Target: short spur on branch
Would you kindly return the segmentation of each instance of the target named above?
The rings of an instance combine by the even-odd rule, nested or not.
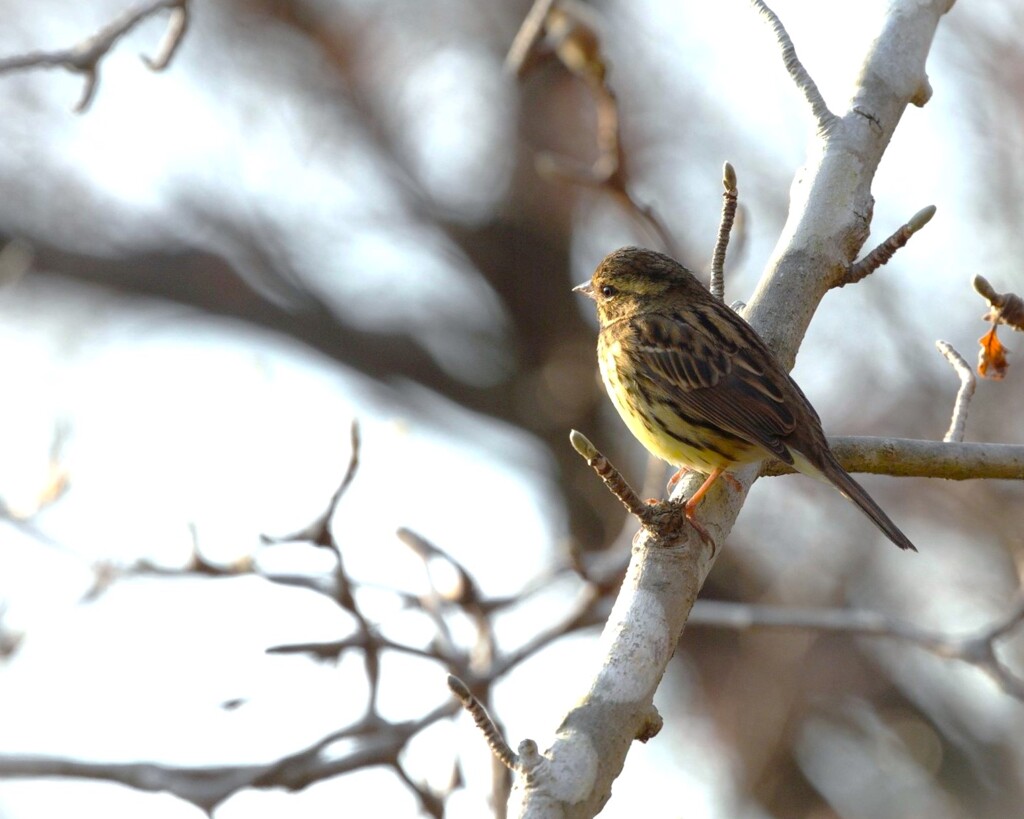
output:
[[[829,482],[856,505],[901,549],[917,549],[862,487],[843,469],[827,443],[818,415],[806,397],[751,326],[741,316],[713,296],[687,269],[665,254],[627,246],[608,255],[598,266],[591,281],[573,289],[596,300],[600,327],[598,357],[602,378],[615,407],[634,436],[655,456],[675,466],[705,473],[708,477],[685,504],[685,516],[701,532],[702,528],[694,519],[695,508],[714,482],[731,467],[773,457],[812,477]]]

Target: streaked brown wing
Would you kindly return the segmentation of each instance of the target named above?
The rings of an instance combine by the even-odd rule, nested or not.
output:
[[[718,305],[712,305],[711,311],[696,306],[693,321],[688,323],[678,314],[670,316],[651,314],[637,316],[630,320],[632,332],[619,336],[623,354],[632,359],[636,372],[645,373],[657,390],[678,407],[682,415],[760,446],[788,464],[793,460],[782,440],[796,429],[797,419],[794,410],[806,401],[753,330],[736,315],[722,315]]]

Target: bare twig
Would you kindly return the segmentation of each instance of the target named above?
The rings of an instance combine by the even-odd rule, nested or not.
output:
[[[519,76],[527,62],[527,58],[541,38],[546,18],[555,0],[536,0],[524,19],[513,41],[505,60],[505,70],[511,74]]]
[[[371,678],[371,697],[366,715],[358,723],[324,737],[312,746],[268,766],[177,769],[166,766],[88,765],[64,761],[0,759],[0,775],[43,775],[55,773],[124,782],[137,787],[166,789],[207,809],[243,787],[282,787],[297,790],[322,779],[371,765],[387,765],[403,771],[400,755],[412,735],[429,723],[455,713],[454,702],[413,723],[391,723],[381,717],[374,706],[378,657],[382,651],[396,651],[458,669],[466,668],[465,656],[453,644],[448,652],[435,643],[425,649],[394,642],[383,636],[358,609],[346,578],[344,582],[346,604],[357,618],[356,633],[341,641],[274,647],[273,653],[306,653],[327,659],[339,657],[347,648],[362,651],[367,659],[367,673]],[[984,670],[1011,696],[1024,698],[1024,686],[997,657],[994,644],[1024,620],[1024,602],[991,627],[966,638],[954,638],[918,629],[870,612],[808,611],[702,601],[695,606],[689,622],[733,628],[803,628],[906,640],[945,658],[961,660]],[[499,678],[559,638],[601,622],[615,584],[587,583],[572,609],[555,624],[511,652],[469,672],[478,688],[486,691]],[[538,753],[535,742],[525,741],[514,754],[479,699],[456,681],[451,688],[474,717],[501,763],[522,773],[528,781],[552,761]],[[475,582],[459,564],[452,564],[460,574],[459,587],[473,590],[446,598],[444,603],[460,609],[465,603],[478,609],[477,615],[485,619],[500,608],[480,600]],[[573,434],[573,445],[613,483],[621,481],[620,492],[633,492],[583,435]],[[402,536],[426,559],[452,560],[444,551],[408,531]],[[652,708],[637,723],[636,739],[646,739],[658,730],[659,718]],[[337,758],[325,759],[327,747],[346,739],[359,739],[353,751]],[[438,799],[413,787],[427,813],[436,811]],[[679,550],[658,550],[657,561],[667,560],[674,566]],[[565,569],[548,573],[548,583],[564,576]],[[206,573],[205,565],[196,561],[189,571]],[[224,575],[227,571],[210,566],[210,574]],[[664,635],[669,647],[678,633]],[[642,510],[651,508],[636,499]]]
[[[598,474],[612,492],[633,516],[637,517],[643,524],[653,523],[653,507],[642,500],[614,466],[584,435],[576,430],[570,432],[570,442],[574,448]]]
[[[602,587],[596,584],[588,583],[579,599],[567,615],[556,623],[534,635],[529,641],[510,653],[500,658],[491,669],[490,677],[496,680],[556,640],[584,628],[595,626],[603,622],[601,607],[615,589],[611,587]]]
[[[158,72],[163,70],[169,65],[182,41],[189,25],[188,0],[180,0],[172,8],[164,38],[160,45],[156,56],[152,58],[144,55],[142,57],[144,63],[152,70]]]
[[[358,420],[353,418],[350,428],[350,441],[351,453],[345,473],[324,510],[308,525],[297,531],[285,536],[276,536],[260,535],[263,542],[270,544],[297,541],[306,541],[321,547],[337,552],[338,548],[330,528],[330,522],[337,508],[338,504],[353,481],[358,470],[361,443]]]
[[[357,473],[360,455],[360,439],[358,421],[353,419],[350,429],[351,454],[345,474],[325,508],[309,525],[288,536],[275,538],[261,536],[265,543],[304,541],[329,550],[334,554],[335,564],[333,574],[332,600],[355,619],[360,637],[364,642],[363,658],[369,685],[369,694],[365,719],[371,722],[377,719],[376,710],[380,679],[380,644],[378,640],[376,630],[357,604],[353,594],[353,584],[345,568],[341,550],[330,527],[330,523],[338,504]]]
[[[417,533],[403,526],[396,532],[397,536],[428,568],[428,580],[437,596],[464,607],[479,607],[481,598],[480,591],[475,581],[467,569],[450,555]],[[443,591],[437,588],[433,578],[429,576],[429,562],[435,559],[443,561],[449,565],[458,577],[453,590]]]
[[[907,244],[912,235],[918,231],[931,220],[937,210],[933,204],[924,208],[917,213],[905,224],[874,249],[865,257],[849,266],[844,275],[834,286],[839,287],[858,282],[889,261],[898,250]]]
[[[0,754],[0,778],[48,777],[59,776],[117,782],[147,792],[169,792],[209,813],[230,796],[247,788],[300,790],[312,784],[346,773],[379,765],[394,764],[412,736],[433,724],[458,712],[453,702],[443,704],[419,719],[382,725],[370,734],[362,724],[333,732],[309,747],[271,763],[248,765],[190,766],[156,763],[85,762],[77,759]],[[361,741],[354,751],[339,758],[325,758],[324,751],[334,743],[357,736]]]
[[[712,556],[717,552],[717,544],[703,525],[685,514],[685,505],[676,499],[643,501],[608,459],[584,436],[576,430],[570,432],[570,440],[574,448],[596,472],[609,489],[641,524],[642,530],[638,535],[649,537],[652,544],[665,546],[679,543],[683,538],[686,527],[691,527],[698,533],[705,544],[710,546]]]
[[[949,362],[960,379],[960,386],[955,401],[950,425],[943,438],[943,442],[962,442],[964,437],[966,421],[970,402],[976,387],[976,380],[972,367],[950,344],[938,339],[936,346],[942,354]]]
[[[990,303],[990,310],[983,318],[994,323],[1000,323],[1005,324],[1018,331],[1024,331],[1024,300],[1021,296],[1014,293],[997,293],[985,277],[980,275],[975,275],[973,282],[974,289]]]
[[[447,677],[448,687],[464,708],[472,717],[475,723],[482,732],[489,746],[496,757],[510,770],[516,770],[519,766],[519,758],[506,741],[483,705],[472,693],[464,682],[453,674]]]
[[[540,41],[534,16],[544,10],[540,23],[546,34],[546,41],[563,66],[586,85],[595,101],[597,158],[590,166],[576,160],[546,152],[538,154],[535,162],[538,174],[609,192],[651,237],[672,255],[680,255],[668,229],[650,206],[639,203],[631,192],[621,144],[618,104],[615,95],[607,81],[607,72],[597,33],[574,7],[567,4],[552,5],[538,0],[531,9],[508,55],[506,67],[521,74],[529,51],[521,53],[519,46],[528,43],[531,49]]]
[[[603,190],[611,194],[651,237],[673,255],[678,255],[674,240],[666,227],[651,206],[638,203],[629,188],[620,139],[618,105],[614,94],[602,78],[591,77],[586,81],[595,99],[597,120],[596,133],[598,156],[592,165],[586,165],[568,157],[559,156],[549,152],[540,153],[536,159],[536,169],[541,176],[560,179],[577,185]]]
[[[461,665],[461,658],[455,654],[439,648],[435,642],[430,648],[423,648],[406,643],[397,642],[377,633],[358,632],[342,639],[332,641],[282,644],[268,647],[265,653],[275,655],[306,655],[321,661],[335,661],[342,657],[347,650],[385,650],[427,660],[431,660],[449,665]]]
[[[85,112],[93,100],[98,86],[100,63],[120,39],[144,20],[162,10],[171,10],[171,15],[166,34],[156,57],[150,59],[143,56],[143,61],[151,70],[160,71],[167,67],[181,42],[188,25],[188,0],[149,0],[151,1],[128,11],[92,36],[71,48],[45,52],[34,52],[24,55],[0,59],[0,73],[36,68],[62,67],[74,73],[82,74],[85,82],[82,95],[74,108],[75,113]]]
[[[724,301],[724,264],[730,237],[736,214],[738,195],[736,174],[732,165],[727,161],[723,168],[723,182],[724,190],[722,211],[716,244],[713,255],[711,268],[710,291],[717,298]]]
[[[422,782],[414,780],[408,773],[403,765],[395,761],[389,766],[403,782],[410,791],[415,794],[420,804],[421,814],[439,819],[443,819],[445,812],[445,804],[444,799],[427,788]],[[448,792],[454,789],[453,783],[449,783]]]
[[[478,586],[470,573],[459,561],[418,534],[404,527],[397,531],[398,538],[423,561],[433,598],[420,601],[421,608],[434,620],[439,636],[447,645],[452,656],[455,652],[455,643],[443,615],[442,604],[456,607],[472,619],[476,630],[477,638],[471,657],[474,673],[492,666],[495,650],[495,638],[491,620],[482,605],[482,596]],[[456,574],[456,583],[451,590],[443,591],[437,587],[431,564],[436,561],[446,564]]]
[[[935,477],[954,480],[989,479],[1024,480],[1024,445],[954,442],[861,436],[829,436],[829,443],[840,462],[847,471],[907,477]],[[795,470],[780,462],[772,460],[763,462],[759,475],[764,476],[791,474]]]
[[[1021,596],[1008,613],[993,624],[967,637],[953,637],[920,628],[873,611],[840,609],[803,609],[701,600],[692,609],[689,624],[746,630],[754,628],[801,629],[897,639],[912,643],[942,658],[959,660],[974,666],[988,674],[1004,692],[1024,701],[1024,681],[1011,672],[995,653],[995,643],[1024,622],[1024,596]]]
[[[811,107],[812,113],[817,124],[818,133],[826,136],[840,119],[830,111],[815,83],[798,58],[794,45],[779,17],[761,0],[750,0],[754,6],[771,27],[781,48],[785,67]]]

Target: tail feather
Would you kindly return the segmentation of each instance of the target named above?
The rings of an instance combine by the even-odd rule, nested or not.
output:
[[[819,474],[814,477],[823,477],[835,486],[842,495],[857,505],[892,542],[900,548],[906,550],[917,551],[916,547],[856,480],[844,470],[829,450],[820,464],[811,465],[813,470]],[[791,450],[798,461],[797,466],[801,471],[805,471],[802,467],[810,465],[806,458]],[[812,474],[810,469],[807,474]]]

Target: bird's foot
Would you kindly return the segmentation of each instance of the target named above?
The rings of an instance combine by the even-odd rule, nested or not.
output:
[[[711,555],[713,558],[717,551],[717,544],[703,525],[696,520],[696,508],[710,487],[719,476],[725,474],[722,469],[715,469],[708,477],[702,485],[683,505],[683,512],[686,520],[698,533],[705,544],[711,546]]]
[[[645,529],[659,538],[671,542],[678,542],[678,538],[682,537],[687,524],[693,528],[706,546],[710,546],[712,558],[717,552],[717,543],[704,526],[695,518],[695,505],[693,501],[646,499],[646,503],[650,508],[649,514],[640,517]]]
[[[677,483],[687,474],[693,470],[688,467],[680,467],[670,478],[667,485],[667,489],[669,494],[673,491]],[[742,485],[738,478],[729,472],[721,472],[720,475],[735,491],[742,491]]]
[[[717,543],[704,526],[695,518],[687,503],[684,507],[684,516],[686,520],[694,529],[698,534],[704,544],[710,546],[712,558],[717,554]]]
[[[667,485],[667,490],[670,495],[676,485],[687,473],[691,471],[690,468],[684,466],[679,468],[670,478]]]
[[[730,486],[736,492],[742,491],[742,484],[736,476],[727,472],[723,472],[721,476]]]

